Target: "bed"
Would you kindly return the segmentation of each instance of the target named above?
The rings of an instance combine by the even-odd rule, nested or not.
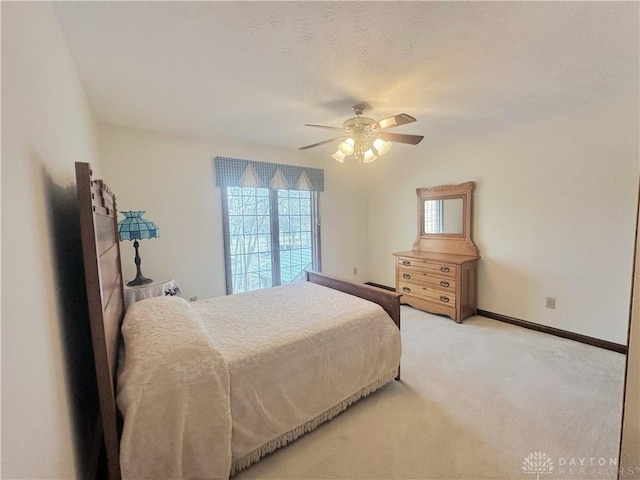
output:
[[[115,197],[102,180],[92,180],[90,165],[76,162],[76,171],[86,283],[108,474],[109,478],[227,478],[338,414],[354,402],[400,376],[400,316],[399,295],[373,287],[360,285],[316,272],[306,272],[306,282],[189,303],[178,297],[160,297],[137,302],[125,313]]]

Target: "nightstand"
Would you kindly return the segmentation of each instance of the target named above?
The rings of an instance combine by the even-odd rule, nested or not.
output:
[[[124,286],[124,291],[125,307],[127,308],[132,304],[143,299],[160,296],[180,296],[181,292],[180,287],[174,279],[171,279],[167,281],[154,282],[146,285],[136,286]]]

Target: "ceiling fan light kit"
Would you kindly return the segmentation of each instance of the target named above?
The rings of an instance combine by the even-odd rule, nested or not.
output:
[[[347,138],[347,139],[341,142],[338,147],[339,151],[343,153],[345,155],[350,155],[354,153],[355,143],[354,139],[352,138]]]
[[[332,156],[336,161],[343,163],[346,157],[352,155],[359,163],[369,163],[375,161],[378,157],[387,153],[391,148],[394,142],[416,145],[422,140],[424,136],[403,134],[393,134],[384,132],[385,129],[409,123],[415,122],[416,118],[403,113],[378,121],[368,117],[361,116],[367,106],[363,104],[357,104],[352,108],[356,116],[345,121],[342,128],[313,124],[304,125],[340,131],[345,133],[341,136],[299,148],[302,150],[339,140],[338,149]]]
[[[341,163],[344,163],[344,158],[345,160],[346,155],[339,150],[332,154],[332,157],[336,160]]]

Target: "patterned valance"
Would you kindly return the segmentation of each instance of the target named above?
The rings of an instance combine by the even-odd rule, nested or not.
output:
[[[324,170],[315,168],[303,167],[293,165],[247,160],[217,156],[214,160],[215,165],[216,187],[255,187],[289,190],[324,191]]]

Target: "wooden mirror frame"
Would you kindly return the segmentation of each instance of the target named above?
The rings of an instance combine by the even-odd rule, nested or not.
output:
[[[430,188],[416,188],[418,212],[417,216],[418,236],[413,246],[413,251],[426,251],[443,253],[478,256],[477,249],[471,237],[472,213],[472,193],[475,183],[471,181],[456,185],[442,185]],[[433,234],[424,233],[424,203],[428,200],[440,200],[461,198],[463,203],[463,232],[454,234],[439,233]]]

